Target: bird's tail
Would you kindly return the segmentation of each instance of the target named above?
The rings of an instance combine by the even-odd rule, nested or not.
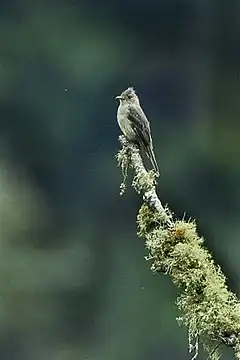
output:
[[[150,146],[149,146],[146,152],[149,159],[150,160],[153,167],[153,168],[158,175],[160,175],[159,169],[156,159],[153,148]]]

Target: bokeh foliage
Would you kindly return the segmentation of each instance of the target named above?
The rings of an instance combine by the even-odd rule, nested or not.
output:
[[[181,217],[184,212],[197,219],[199,232],[207,238],[206,245],[223,268],[232,290],[239,294],[240,175],[239,158],[240,149],[239,70],[240,5],[238,1],[215,0],[131,1],[72,0],[46,1],[15,0],[0,2],[0,104],[1,115],[0,150],[0,206],[1,240],[0,285],[1,292],[0,313],[0,357],[7,360],[30,359],[52,359],[130,360],[187,358],[187,335],[174,323],[178,314],[175,304],[176,293],[169,279],[161,276],[153,277],[143,257],[146,253],[136,234],[136,216],[140,203],[133,191],[128,191],[124,199],[118,196],[121,179],[114,157],[118,146],[115,96],[130,85],[134,86],[151,121],[156,152],[162,174],[159,184],[161,199],[171,204],[171,208]]]

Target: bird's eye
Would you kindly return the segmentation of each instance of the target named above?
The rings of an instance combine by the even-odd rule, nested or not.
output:
[[[129,98],[127,99],[130,99],[132,98],[132,95],[130,94],[129,93],[127,97]]]

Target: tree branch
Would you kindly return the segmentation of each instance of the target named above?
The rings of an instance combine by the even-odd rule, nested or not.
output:
[[[124,179],[121,185],[121,195],[125,192],[128,167],[133,168],[135,174],[132,184],[137,193],[142,195],[144,202],[139,211],[137,218],[139,237],[143,238],[148,252],[147,260],[151,261],[151,270],[155,273],[159,272],[170,275],[174,284],[179,288],[180,293],[177,299],[177,306],[181,313],[177,320],[179,324],[187,327],[189,336],[189,353],[195,352],[192,359],[196,358],[198,354],[198,342],[202,343],[209,355],[209,359],[219,359],[219,343],[233,348],[236,359],[240,359],[240,304],[237,298],[226,286],[226,279],[219,266],[215,264],[210,253],[203,245],[204,239],[197,234],[195,221],[176,220],[173,214],[167,207],[163,206],[156,192],[156,176],[153,171],[146,171],[138,148],[135,144],[129,142],[123,135],[119,137],[122,148],[117,155],[118,166],[121,167]]]

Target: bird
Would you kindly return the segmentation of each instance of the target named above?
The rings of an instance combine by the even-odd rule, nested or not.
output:
[[[141,107],[139,99],[133,87],[130,87],[125,90],[119,95],[115,97],[120,102],[118,107],[117,114],[117,121],[121,130],[123,134],[129,141],[137,144],[140,149],[145,152],[150,161],[155,172],[159,175],[159,168],[156,159],[154,151],[152,138],[150,124],[142,108]]]

